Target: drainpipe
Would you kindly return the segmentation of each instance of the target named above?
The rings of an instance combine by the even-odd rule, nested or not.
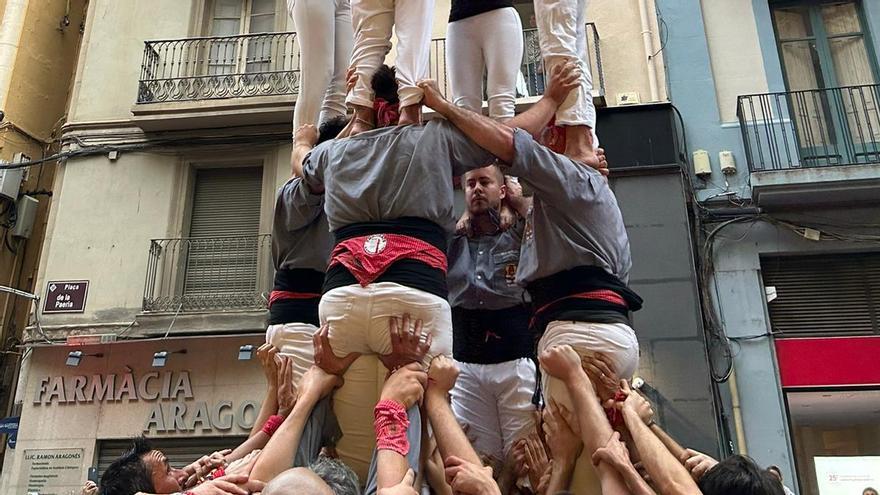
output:
[[[641,22],[641,32],[643,40],[649,84],[650,88],[651,100],[653,102],[659,101],[659,86],[654,57],[655,52],[654,43],[653,32],[651,28],[648,5],[649,0],[638,0]]]
[[[742,413],[739,396],[735,371],[732,371],[728,382],[730,390],[733,414],[738,448],[738,453],[744,455],[748,455],[748,452],[743,424]]]

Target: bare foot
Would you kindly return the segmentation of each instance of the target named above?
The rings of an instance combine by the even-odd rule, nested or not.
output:
[[[608,176],[609,172],[603,151],[601,155],[594,150],[592,136],[592,129],[587,126],[565,126],[566,137],[565,150],[564,155],[574,160],[587,165],[595,169],[605,176]]]
[[[417,124],[421,124],[421,104],[416,104],[400,108],[400,113],[398,125],[401,126]]]
[[[352,118],[340,134],[343,137],[350,137],[371,130],[375,128],[375,115],[371,108],[355,105],[355,111]]]

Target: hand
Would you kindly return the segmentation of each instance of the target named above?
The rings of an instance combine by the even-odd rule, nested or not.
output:
[[[505,231],[515,225],[518,220],[518,216],[515,210],[505,201],[503,201],[500,210],[500,217],[499,228],[501,231]]]
[[[613,398],[618,390],[620,378],[616,374],[613,361],[606,355],[600,352],[587,352],[581,354],[581,364],[591,381],[596,387],[599,398],[603,401]]]
[[[314,147],[318,140],[318,131],[316,126],[311,124],[304,124],[295,130],[293,142],[295,146],[305,146],[310,148]]]
[[[281,365],[278,371],[278,386],[276,395],[278,407],[278,415],[286,418],[292,410],[296,401],[296,387],[293,381],[293,362],[291,358],[287,356],[281,356]]]
[[[406,313],[402,318],[390,317],[390,337],[392,349],[390,354],[379,356],[386,368],[392,371],[413,362],[421,363],[431,346],[432,342],[432,336],[430,332],[426,333],[423,342],[422,335],[422,320],[416,320],[414,325],[411,325],[410,316]]]
[[[315,364],[328,373],[334,375],[340,376],[344,375],[353,362],[358,359],[361,355],[360,353],[351,353],[341,358],[337,357],[333,351],[329,338],[329,325],[325,323],[313,336],[314,356]]]
[[[94,481],[87,480],[83,486],[81,490],[81,495],[96,495],[98,491],[98,487]]]
[[[446,356],[440,355],[432,360],[428,373],[428,391],[446,394],[453,388],[457,380],[459,374],[459,370],[453,361]]]
[[[637,391],[632,390],[627,380],[620,380],[620,389],[626,395],[626,399],[622,402],[613,401],[613,400],[606,401],[604,406],[608,409],[612,407],[623,412],[624,415],[629,414],[637,416],[639,420],[643,421],[646,425],[650,425],[653,421],[654,411],[649,401]]]
[[[445,115],[445,112],[450,104],[442,95],[436,81],[428,79],[420,81],[417,85],[424,93],[422,104],[434,110],[441,115]]]
[[[456,225],[456,233],[460,235],[464,235],[468,237],[473,237],[472,221],[472,217],[468,211],[466,210],[458,221]]]
[[[537,495],[546,495],[549,487],[549,483],[552,476],[553,460],[551,459],[549,466],[547,470],[540,478],[535,490]]]
[[[427,381],[427,375],[423,370],[420,364],[416,363],[411,363],[393,372],[384,383],[380,397],[380,400],[391,400],[403,405],[405,409],[408,409],[417,403],[421,401]]]
[[[586,377],[581,366],[581,361],[580,357],[574,349],[568,345],[554,346],[541,352],[539,359],[542,368],[550,375],[564,381],[568,385],[581,376]]]
[[[536,433],[531,433],[523,442],[525,446],[525,454],[528,472],[529,481],[533,487],[538,486],[540,479],[550,468],[549,460],[543,443]]]
[[[400,483],[396,485],[389,487],[378,489],[377,495],[418,495],[418,492],[413,487],[415,476],[413,469],[409,469]]]
[[[316,365],[312,365],[303,376],[299,384],[300,398],[307,398],[316,402],[329,395],[336,388],[342,385],[343,381],[341,377],[328,373]]]
[[[580,79],[582,75],[581,69],[575,61],[567,61],[564,63],[557,64],[551,69],[549,81],[543,97],[548,98],[558,106],[562,104],[566,99],[571,91],[579,86],[581,82]]]
[[[270,389],[274,389],[277,388],[277,381],[278,365],[276,360],[276,356],[279,351],[277,348],[268,343],[265,343],[258,348],[256,353],[261,365],[268,384]]]
[[[605,446],[598,449],[592,454],[592,461],[595,466],[598,466],[600,462],[604,462],[620,470],[619,468],[631,466],[631,462],[628,450],[625,445],[620,439],[620,433],[615,431]]]
[[[199,480],[207,475],[213,470],[225,464],[225,456],[233,451],[230,449],[225,449],[220,451],[216,451],[209,455],[202,456],[197,461],[187,466],[183,469],[189,475],[184,484],[187,487],[194,486]]]
[[[188,490],[192,495],[248,495],[253,492],[261,492],[264,488],[266,484],[256,480],[250,481],[247,475],[241,474],[223,476],[215,480],[210,480]]]
[[[543,412],[544,418],[543,428],[547,443],[550,449],[551,458],[561,463],[566,463],[573,466],[579,457],[583,449],[583,445],[577,419],[568,409],[552,400]]]
[[[680,459],[694,480],[699,481],[704,474],[718,464],[717,460],[708,455],[692,449],[687,449],[685,455]]]
[[[455,494],[472,495],[479,495],[496,494],[500,495],[500,491],[492,476],[492,469],[488,467],[478,466],[454,456],[450,456],[445,461],[446,468],[445,472],[447,481],[452,488]]]

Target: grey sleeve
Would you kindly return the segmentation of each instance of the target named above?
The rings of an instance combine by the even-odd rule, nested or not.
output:
[[[274,217],[275,225],[281,225],[288,232],[299,230],[311,224],[320,214],[323,210],[323,195],[312,194],[307,186],[303,183],[303,179],[297,177],[289,180],[277,192]]]
[[[420,140],[419,147],[426,157],[436,158],[443,157],[448,160],[452,170],[453,176],[460,176],[470,170],[484,167],[491,164],[495,161],[495,157],[474,141],[470,139],[450,122],[444,119],[434,119],[427,125]]]
[[[330,140],[314,148],[303,160],[303,177],[307,185],[317,190],[322,190],[324,185],[324,175],[329,159],[329,150],[334,140]]]
[[[541,198],[542,202],[562,210],[598,200],[602,196],[610,192],[607,182],[598,172],[587,166],[578,164],[563,155],[554,152],[536,142],[530,134],[520,129],[514,129],[514,158],[512,163],[503,169],[505,174],[517,176],[530,186]]]

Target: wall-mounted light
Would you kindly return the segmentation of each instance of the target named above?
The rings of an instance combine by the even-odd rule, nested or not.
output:
[[[83,357],[89,356],[96,357],[103,357],[103,353],[90,354],[86,354],[81,351],[83,350],[75,350],[69,352],[66,361],[66,365],[69,366],[75,367],[79,365]]]
[[[164,367],[166,364],[169,355],[174,354],[186,354],[188,350],[184,349],[176,351],[166,351],[164,350],[154,353],[152,363],[152,367]]]
[[[250,344],[246,344],[239,347],[238,360],[242,361],[251,360],[253,357],[254,350],[254,346]]]

